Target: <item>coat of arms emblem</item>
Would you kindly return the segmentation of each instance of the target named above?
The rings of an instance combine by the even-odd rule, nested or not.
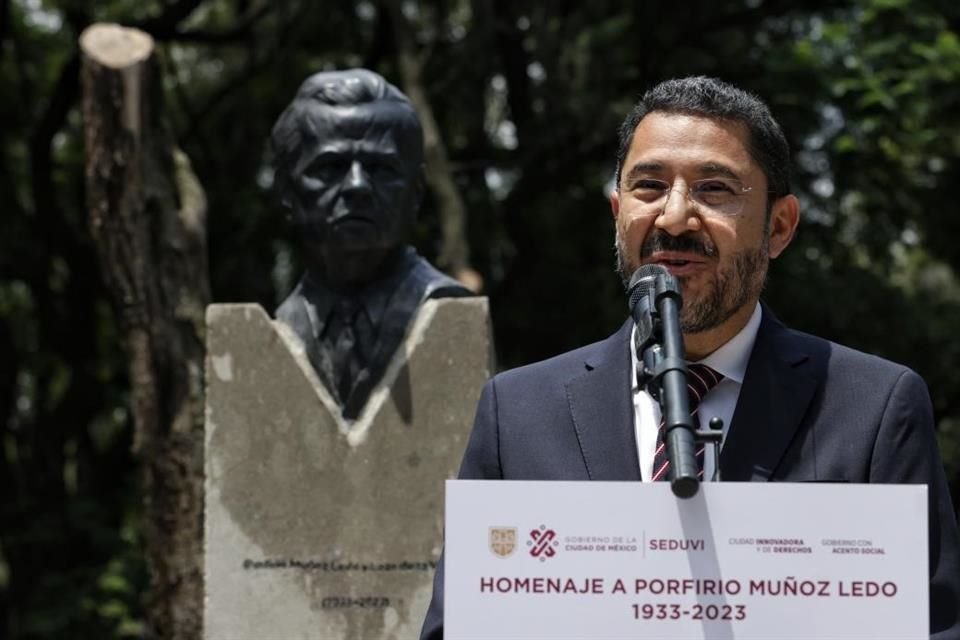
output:
[[[492,553],[499,557],[504,558],[508,557],[514,553],[516,547],[517,535],[517,527],[489,527],[488,545]]]

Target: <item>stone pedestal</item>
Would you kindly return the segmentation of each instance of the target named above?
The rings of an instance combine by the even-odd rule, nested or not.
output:
[[[442,546],[443,480],[455,476],[471,425],[480,389],[491,373],[492,345],[486,298],[428,300],[417,314],[406,338],[360,417],[352,424],[341,420],[339,410],[314,373],[297,339],[255,304],[212,305],[208,309],[205,520],[205,640],[403,640],[416,638],[431,594],[432,576]]]

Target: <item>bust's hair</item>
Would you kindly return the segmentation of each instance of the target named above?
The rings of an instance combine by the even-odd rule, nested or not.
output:
[[[293,101],[314,100],[330,105],[350,105],[366,103],[381,100],[391,100],[409,104],[407,98],[395,87],[378,74],[365,69],[352,69],[343,71],[319,72],[307,78],[300,86]]]
[[[290,169],[296,161],[300,149],[305,140],[305,132],[314,130],[308,120],[309,109],[317,103],[334,107],[358,105],[379,102],[388,102],[399,108],[390,111],[399,126],[409,131],[422,148],[422,134],[420,124],[412,105],[401,91],[378,74],[365,69],[348,69],[348,70],[320,72],[309,76],[300,86],[293,100],[280,115],[271,132],[271,147],[279,190],[285,188]]]

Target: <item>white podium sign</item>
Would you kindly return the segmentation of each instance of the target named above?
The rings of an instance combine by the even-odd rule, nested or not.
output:
[[[756,483],[704,484],[696,497],[684,501],[672,495],[668,483],[451,481],[446,484],[445,635],[446,640],[550,640],[723,639],[752,640],[928,639],[929,596],[926,486]]]

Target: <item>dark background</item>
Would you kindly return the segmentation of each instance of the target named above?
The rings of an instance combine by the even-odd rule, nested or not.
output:
[[[616,126],[642,91],[663,78],[693,74],[717,75],[766,98],[791,139],[796,163],[794,181],[805,215],[795,242],[773,267],[766,298],[784,321],[798,328],[906,363],[920,372],[931,387],[943,453],[955,496],[960,494],[960,282],[958,187],[960,183],[960,2],[924,0],[777,1],[771,0],[534,2],[523,0],[437,0],[402,3],[405,31],[422,66],[421,80],[450,160],[449,172],[466,204],[471,265],[483,278],[491,303],[500,367],[519,365],[606,336],[624,320],[625,300],[613,268],[613,227],[604,191],[613,169]],[[208,193],[210,274],[215,301],[257,301],[272,310],[296,280],[300,262],[271,193],[266,142],[271,125],[304,77],[317,70],[366,65],[409,92],[397,64],[397,31],[378,2],[272,2],[268,0],[102,1],[0,0],[0,606],[0,638],[136,638],[142,631],[145,576],[125,359],[87,230],[76,37],[91,21],[113,21],[147,30],[158,40],[170,125]],[[443,252],[438,200],[429,194],[416,229],[415,245],[432,260]]]

